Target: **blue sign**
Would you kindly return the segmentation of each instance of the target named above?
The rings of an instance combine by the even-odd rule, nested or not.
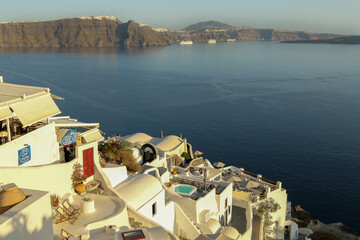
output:
[[[28,147],[25,147],[18,151],[18,166],[20,166],[25,163],[31,160],[31,151],[30,146],[26,146]]]
[[[78,136],[77,132],[73,130],[69,130],[62,139],[61,141],[61,145],[64,146],[70,145],[71,144],[77,141],[78,140]]]

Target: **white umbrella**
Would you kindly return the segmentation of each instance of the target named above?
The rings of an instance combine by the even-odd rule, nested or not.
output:
[[[261,184],[259,183],[251,180],[247,183],[246,187],[249,188],[255,188],[259,186]]]
[[[221,168],[225,166],[226,165],[222,162],[216,162],[212,165],[218,168]]]
[[[233,176],[227,180],[230,182],[238,182],[242,181],[241,178],[240,178],[237,176]]]

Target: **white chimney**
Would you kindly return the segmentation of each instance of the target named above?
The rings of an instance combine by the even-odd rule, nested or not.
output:
[[[3,80],[3,76],[0,76],[0,81],[2,84]]]

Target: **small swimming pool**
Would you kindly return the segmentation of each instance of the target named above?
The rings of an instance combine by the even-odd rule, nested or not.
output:
[[[183,195],[190,195],[196,191],[196,187],[190,185],[182,184],[178,184],[180,185],[175,185],[172,189],[173,191]]]

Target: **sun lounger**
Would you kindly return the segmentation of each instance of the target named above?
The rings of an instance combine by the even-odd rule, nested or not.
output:
[[[77,219],[78,217],[79,216],[80,216],[79,208],[74,208],[66,199],[62,204],[63,208],[68,214],[69,215],[74,215]]]
[[[56,222],[56,224],[66,221],[67,221],[72,224],[78,219],[73,215],[69,215],[60,205],[56,210],[57,211],[59,215],[59,219]]]
[[[80,236],[76,236],[72,234],[71,234],[65,230],[63,229],[61,229],[61,234],[62,240],[67,240],[76,239],[81,240],[81,234]]]

